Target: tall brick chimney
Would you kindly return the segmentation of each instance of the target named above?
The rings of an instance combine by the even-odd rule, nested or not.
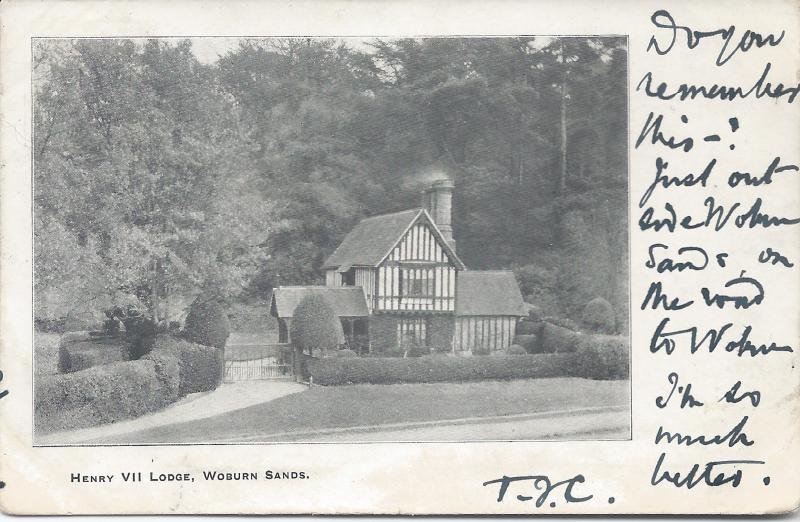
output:
[[[440,179],[431,183],[423,190],[422,197],[422,207],[426,209],[450,246],[455,251],[456,247],[456,243],[453,237],[452,218],[452,199],[454,187],[453,181],[449,179]]]

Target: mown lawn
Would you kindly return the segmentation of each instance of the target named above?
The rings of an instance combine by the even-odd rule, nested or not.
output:
[[[487,417],[597,406],[619,406],[629,404],[629,381],[594,381],[576,378],[553,378],[547,379],[453,383],[377,385],[360,385],[333,387],[317,387],[265,403],[210,418],[140,431],[103,442],[122,443],[202,442],[246,436],[301,432],[329,428],[454,419],[473,417]]]

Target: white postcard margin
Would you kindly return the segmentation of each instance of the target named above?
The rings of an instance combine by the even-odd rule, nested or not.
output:
[[[800,7],[793,1],[668,2],[610,0],[562,2],[195,2],[4,2],[0,8],[0,150],[2,249],[0,276],[0,368],[4,372],[0,388],[10,393],[0,400],[0,506],[12,513],[306,513],[420,514],[733,513],[779,513],[795,509],[800,501],[797,464],[800,460],[800,379],[797,368],[800,333],[800,277],[797,270],[768,267],[755,258],[767,246],[800,263],[800,235],[795,227],[699,229],[660,233],[641,229],[639,200],[653,179],[656,157],[671,157],[675,174],[700,171],[716,155],[720,167],[706,187],[656,189],[650,201],[657,217],[665,217],[664,202],[671,202],[679,213],[703,216],[705,198],[713,194],[718,204],[748,206],[759,196],[770,215],[794,218],[800,208],[800,183],[797,173],[777,177],[773,184],[734,191],[726,186],[727,173],[737,169],[760,173],[776,155],[788,164],[800,164],[800,115],[797,102],[768,99],[663,101],[636,90],[647,73],[674,89],[681,84],[752,86],[770,61],[772,83],[796,84],[800,75]],[[345,36],[534,35],[629,35],[629,98],[633,440],[614,442],[557,442],[312,444],[45,448],[32,446],[31,302],[31,36],[249,36],[316,35]],[[730,321],[753,326],[752,339],[794,346],[794,352],[742,358],[721,348],[689,354],[683,341],[671,355],[650,350],[654,330],[666,314],[674,325],[709,330]],[[697,298],[701,285],[718,290],[742,271],[757,278],[767,294],[762,305],[738,311],[701,306],[673,312],[639,309],[652,282],[660,280],[670,297]],[[303,481],[73,484],[70,473],[252,471],[305,470],[311,478]],[[666,9],[678,24],[705,32],[735,26],[734,44],[747,29],[763,34],[786,32],[780,45],[739,51],[722,66],[715,65],[723,39],[708,37],[691,51],[681,31],[671,51],[661,56],[647,46],[653,36],[666,48],[670,32],[655,26],[650,17]],[[727,252],[730,266],[698,273],[657,273],[645,266],[649,244],[661,242],[674,249],[699,244],[708,252]],[[653,479],[661,452],[666,454],[662,470],[687,474],[694,465],[723,460],[764,461],[742,467],[741,483],[687,487]],[[591,500],[566,502],[562,486],[539,507],[515,496],[541,494],[529,484],[513,483],[500,503],[497,485],[483,485],[500,477],[547,476],[553,483],[581,476],[572,493]],[[751,446],[654,444],[659,427],[690,434],[725,435],[744,416]],[[634,145],[650,112],[664,115],[671,135],[690,134],[699,138],[695,150],[681,156],[659,144]],[[676,396],[662,409],[655,402],[669,393],[668,375],[674,372],[706,403],[702,408],[680,408]],[[759,407],[717,401],[737,382],[762,394]],[[738,146],[728,154],[705,143],[701,137],[715,134]],[[734,137],[727,120],[736,116],[741,126]],[[681,129],[679,116],[686,115],[690,123]]]

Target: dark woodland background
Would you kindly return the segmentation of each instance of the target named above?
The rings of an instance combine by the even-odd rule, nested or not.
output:
[[[600,296],[614,305],[619,331],[627,328],[627,58],[624,38],[540,38],[526,37],[377,40],[297,39],[248,40],[213,64],[199,63],[188,40],[37,40],[34,45],[35,317],[42,321],[127,303],[142,306],[159,319],[177,317],[198,291],[222,296],[233,308],[262,303],[274,285],[322,283],[320,264],[362,217],[419,206],[420,186],[443,172],[455,179],[454,230],[460,255],[469,268],[514,268],[525,298],[550,315],[577,318],[586,302]]]

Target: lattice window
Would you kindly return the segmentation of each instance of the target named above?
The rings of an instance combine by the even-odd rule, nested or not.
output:
[[[401,295],[405,297],[427,297],[433,295],[434,282],[433,271],[428,269],[407,269],[400,271],[400,285]]]

